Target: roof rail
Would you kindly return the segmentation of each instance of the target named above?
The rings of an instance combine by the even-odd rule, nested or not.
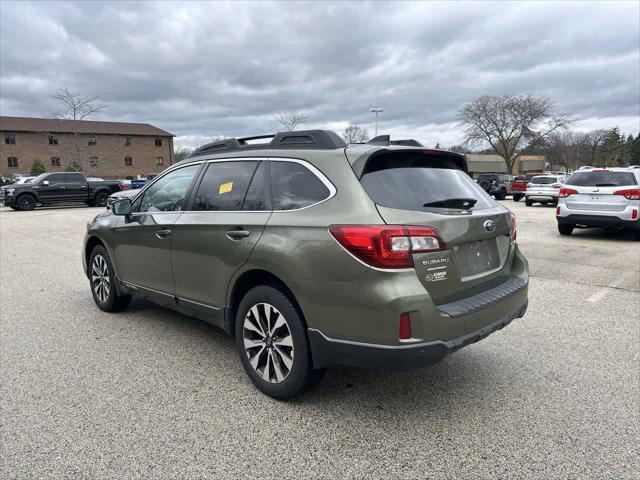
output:
[[[228,138],[210,143],[196,149],[189,157],[199,155],[238,150],[265,149],[330,149],[343,148],[347,146],[343,139],[334,132],[327,130],[308,130],[304,131],[280,132],[275,134],[238,138]],[[256,143],[250,143],[255,140],[268,139],[272,139],[268,142]]]
[[[367,144],[384,146],[397,145],[407,146],[424,147],[421,143],[416,140],[412,139],[391,140],[390,135],[379,135],[368,141]]]

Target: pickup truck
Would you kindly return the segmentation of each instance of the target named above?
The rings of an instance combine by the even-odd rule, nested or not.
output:
[[[64,173],[44,173],[36,177],[29,183],[17,185],[7,185],[0,188],[0,202],[15,210],[32,210],[37,206],[66,203],[83,203],[90,206],[105,206],[109,195],[121,188],[119,181],[87,181],[85,174],[74,172],[66,172]]]

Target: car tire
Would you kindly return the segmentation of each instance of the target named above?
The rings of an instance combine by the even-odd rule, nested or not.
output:
[[[105,207],[107,203],[107,200],[109,195],[105,192],[98,192],[95,197],[94,205],[97,207]]]
[[[323,371],[313,368],[310,350],[306,333],[306,328],[302,315],[289,296],[275,286],[263,285],[249,290],[242,299],[237,310],[235,326],[235,340],[242,364],[247,374],[257,388],[266,395],[279,400],[287,400],[300,395],[320,380]]]
[[[500,191],[500,192],[494,194],[494,198],[497,200],[504,200],[506,196],[506,194],[504,191]]]
[[[533,204],[533,203],[530,199],[526,198],[525,199],[525,204],[527,207],[531,207]]]
[[[28,194],[21,194],[16,200],[16,206],[19,210],[28,211],[33,210],[37,204],[35,196]]]
[[[571,224],[566,224],[558,223],[558,230],[561,235],[570,235],[573,231],[575,226]]]
[[[483,180],[478,183],[481,188],[486,191],[488,191],[490,186],[489,182],[485,180]]]
[[[545,201],[543,201],[540,203],[544,206],[548,205],[549,202]]]
[[[513,201],[515,202],[519,202],[521,200],[522,196],[517,194],[514,194],[513,197]]]
[[[129,304],[132,296],[119,294],[116,288],[116,281],[113,267],[106,249],[102,245],[97,245],[92,251],[90,255],[88,267],[91,290],[94,301],[99,308],[106,312],[115,312],[125,309]]]

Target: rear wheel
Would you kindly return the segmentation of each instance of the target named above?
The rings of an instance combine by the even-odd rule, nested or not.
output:
[[[513,197],[513,199],[515,202],[519,202],[521,200],[522,196],[523,195],[518,194],[514,194]]]
[[[118,294],[115,283],[115,277],[113,268],[106,250],[103,246],[99,245],[92,250],[89,261],[89,276],[92,294],[96,305],[102,310],[108,312],[113,312],[122,310],[128,306],[131,299],[131,295],[122,295]]]
[[[313,368],[306,333],[306,329],[301,315],[289,297],[275,287],[263,285],[251,289],[241,301],[236,315],[235,334],[237,348],[245,371],[257,388],[267,395],[280,400],[287,400],[299,395],[315,384],[321,378],[322,372]]]
[[[494,194],[494,198],[497,200],[504,200],[506,196],[506,192],[503,190],[501,190],[501,191]]]
[[[525,199],[525,204],[528,208],[529,207],[533,205],[533,203],[530,199],[526,198]]]
[[[570,224],[564,224],[558,223],[558,230],[561,235],[571,235],[574,229],[574,225]]]
[[[110,196],[105,192],[98,192],[95,197],[95,203],[94,201],[95,206],[102,207],[106,206],[108,196]]]
[[[33,195],[29,194],[21,194],[16,200],[16,205],[19,210],[33,210],[36,205],[36,199]]]

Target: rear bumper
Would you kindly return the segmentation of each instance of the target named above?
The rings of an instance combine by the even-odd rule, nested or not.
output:
[[[476,342],[503,328],[516,318],[523,317],[527,309],[528,302],[526,301],[505,316],[479,329],[447,341],[435,341],[406,345],[381,345],[333,339],[329,338],[318,330],[310,328],[308,332],[314,367],[322,368],[333,365],[339,365],[366,368],[399,368],[404,369],[428,366],[438,362],[448,355],[463,347]]]
[[[640,221],[636,220],[625,220],[613,215],[574,214],[568,214],[570,215],[556,217],[558,223],[560,224],[583,225],[597,227],[619,226],[634,230],[640,230]]]

